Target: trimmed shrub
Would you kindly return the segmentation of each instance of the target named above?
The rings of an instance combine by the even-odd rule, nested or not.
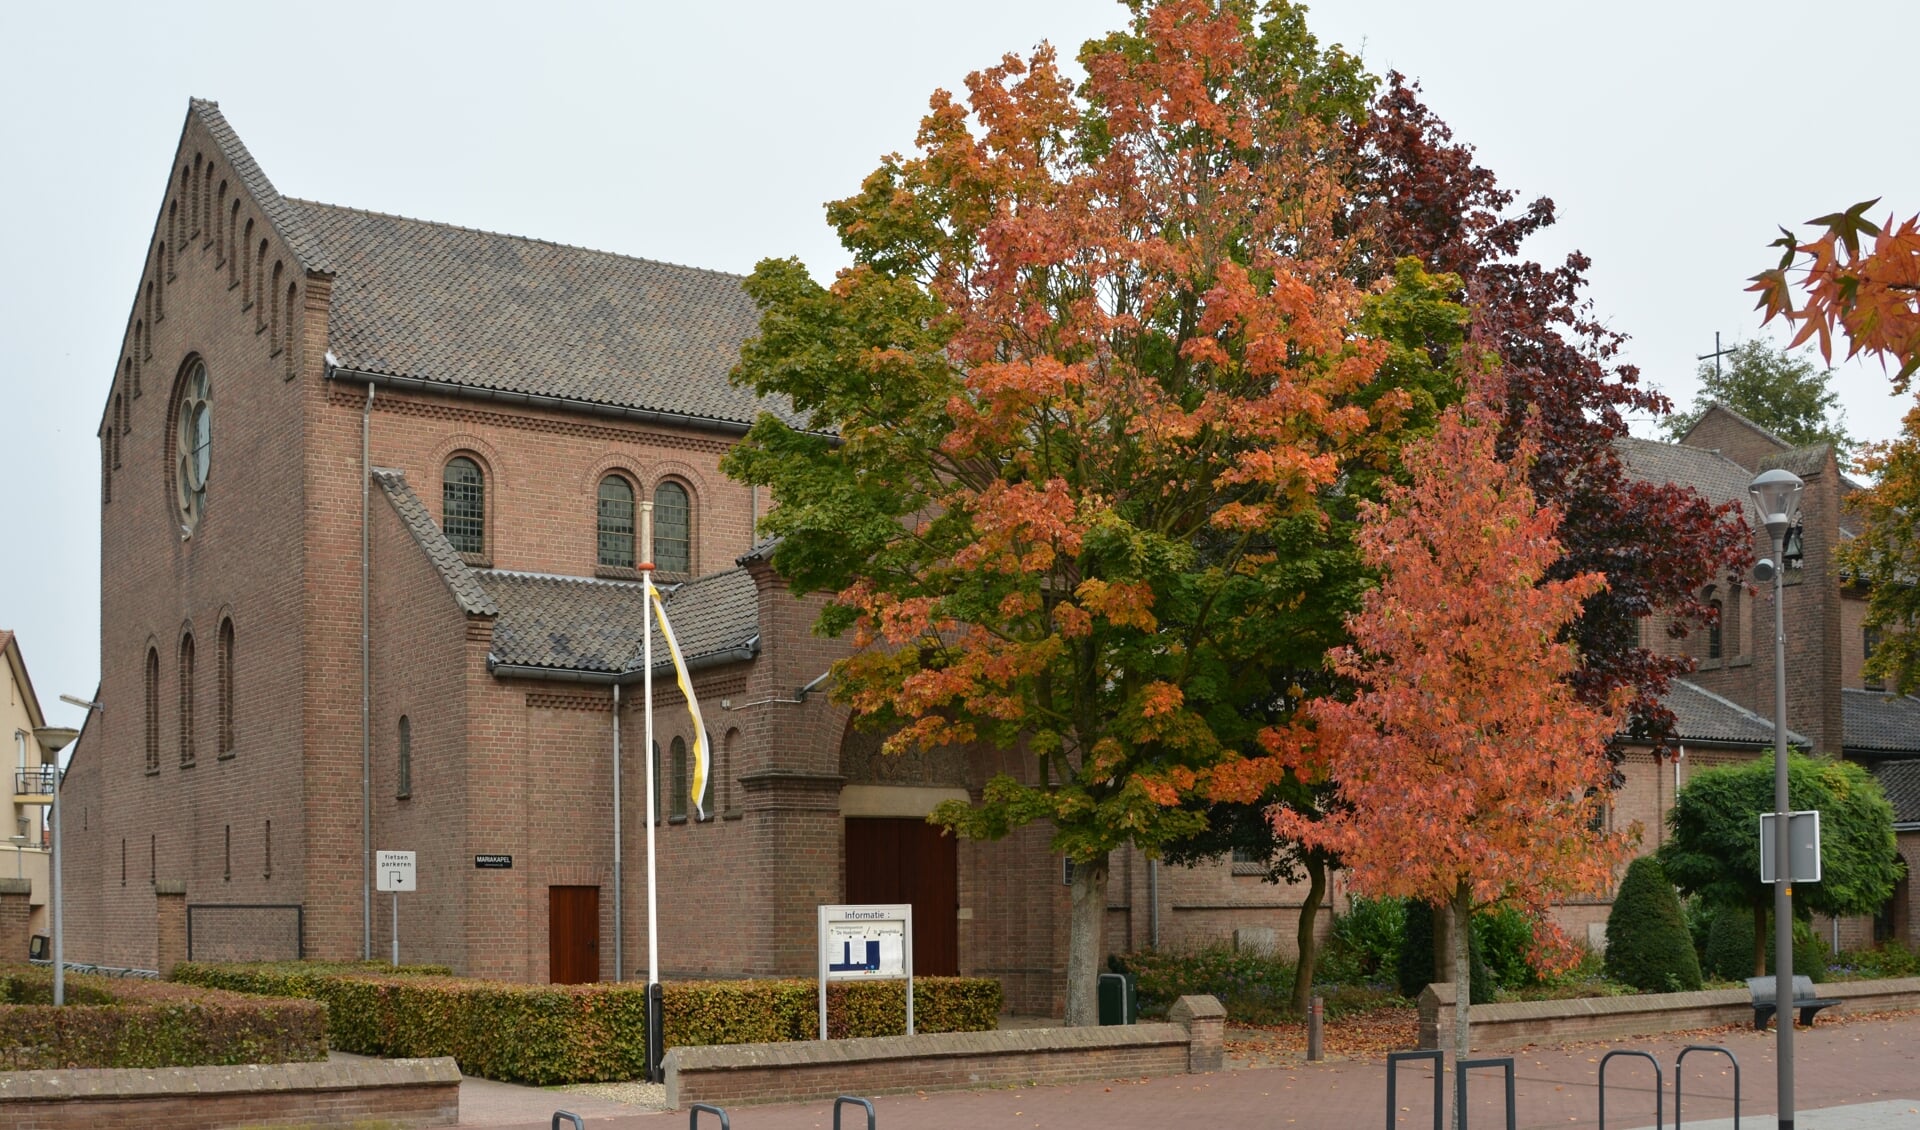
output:
[[[1539,983],[1530,958],[1535,939],[1533,922],[1524,914],[1510,907],[1499,907],[1475,915],[1472,925],[1473,943],[1491,978],[1490,986],[1508,990],[1517,989]]]
[[[1701,972],[1676,891],[1658,862],[1652,856],[1643,856],[1631,862],[1617,894],[1607,922],[1606,976],[1645,992],[1691,991],[1701,988]]]
[[[1432,980],[1434,960],[1434,909],[1432,905],[1418,900],[1408,900],[1405,913],[1404,942],[1397,963],[1397,979],[1401,995],[1415,1000]],[[1471,930],[1469,943],[1470,981],[1470,1004],[1491,1003],[1496,993],[1496,979],[1486,964],[1481,931]]]
[[[1703,970],[1708,975],[1722,980],[1739,981],[1753,976],[1753,917],[1750,909],[1727,907],[1717,911],[1710,926]],[[1807,922],[1796,921],[1794,925],[1794,973],[1810,977],[1816,983],[1825,980],[1831,955],[1829,947],[1816,936]],[[1766,960],[1769,968],[1773,967],[1774,955],[1773,931],[1769,928],[1766,943]]]
[[[1351,901],[1347,913],[1335,916],[1331,936],[1316,972],[1316,981],[1331,984],[1353,984],[1374,982],[1391,976],[1405,940],[1406,900],[1397,898],[1370,899],[1356,896]]]
[[[1202,994],[1217,997],[1233,1021],[1256,1024],[1276,1022],[1288,1015],[1295,963],[1273,955],[1235,950],[1223,943],[1195,949],[1175,950],[1143,950],[1109,959],[1116,972],[1131,972],[1135,977],[1140,1011],[1143,1016],[1161,1017],[1181,995]]]
[[[309,1000],[268,1000],[210,988],[137,979],[110,979],[75,973],[66,975],[66,1006],[52,1008],[52,972],[34,967],[2,967],[0,975],[0,1029],[0,1071],[77,1068],[134,1068],[323,1061],[327,1047],[324,1009]]]
[[[645,984],[538,985],[465,979],[416,971],[410,975],[373,975],[356,966],[345,971],[319,972],[302,964],[218,965],[183,963],[172,972],[176,980],[270,994],[309,997],[327,1005],[329,1039],[338,1050],[387,1057],[452,1055],[468,1075],[541,1085],[633,1079],[644,1072],[646,1019]],[[817,984],[810,980],[744,980],[676,983],[664,985],[665,1040],[667,1047],[812,1039],[817,1036]],[[1001,1003],[1000,983],[984,979],[927,977],[915,979],[916,1032],[989,1030],[996,1026]],[[866,982],[829,985],[829,1034],[838,1037],[904,1033],[904,982]]]

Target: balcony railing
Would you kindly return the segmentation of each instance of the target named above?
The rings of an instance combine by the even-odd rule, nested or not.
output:
[[[50,796],[56,792],[60,778],[60,770],[52,766],[16,769],[14,795],[39,795]]]

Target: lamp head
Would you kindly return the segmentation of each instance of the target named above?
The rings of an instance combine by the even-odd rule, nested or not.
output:
[[[1791,472],[1777,468],[1759,474],[1750,484],[1750,492],[1759,511],[1762,523],[1774,537],[1778,538],[1792,525],[1799,497],[1804,485],[1802,480]]]

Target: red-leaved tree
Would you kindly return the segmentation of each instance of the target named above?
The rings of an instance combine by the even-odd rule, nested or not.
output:
[[[1303,773],[1331,778],[1339,802],[1317,821],[1278,809],[1275,831],[1340,855],[1358,892],[1416,898],[1452,909],[1456,1055],[1468,1054],[1469,926],[1476,907],[1514,905],[1540,920],[1553,899],[1602,891],[1630,847],[1630,836],[1599,831],[1610,771],[1604,749],[1617,724],[1610,711],[1583,703],[1568,679],[1579,657],[1562,632],[1606,581],[1598,572],[1548,580],[1561,556],[1559,511],[1539,504],[1526,480],[1534,446],[1524,438],[1510,461],[1497,454],[1501,421],[1485,379],[1465,404],[1446,413],[1435,433],[1406,447],[1410,485],[1389,488],[1386,503],[1368,507],[1360,539],[1362,556],[1384,576],[1349,622],[1354,642],[1330,654],[1332,667],[1359,689],[1351,700],[1321,699],[1307,706],[1307,725],[1268,734],[1277,755]]]

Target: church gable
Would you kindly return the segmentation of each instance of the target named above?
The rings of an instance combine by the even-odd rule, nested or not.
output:
[[[140,431],[163,432],[169,419],[166,404],[185,351],[199,348],[204,329],[184,335],[175,328],[184,311],[182,285],[199,274],[201,315],[206,315],[206,293],[222,293],[242,337],[250,331],[265,362],[287,379],[296,374],[301,342],[301,288],[307,277],[330,273],[326,258],[297,213],[275,189],[213,102],[195,99],[190,102],[123,335],[123,343],[98,433],[102,443],[102,504],[112,502],[114,474],[127,462],[123,451]]]

